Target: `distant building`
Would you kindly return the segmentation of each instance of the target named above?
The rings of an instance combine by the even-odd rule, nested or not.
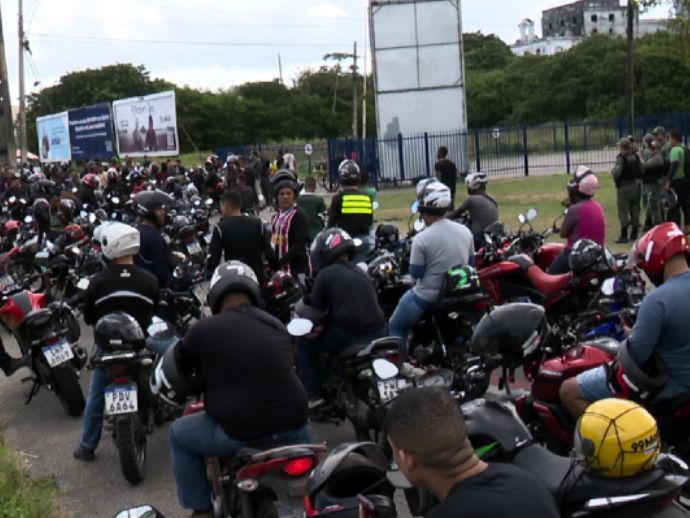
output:
[[[520,38],[510,49],[517,55],[533,54],[540,55],[552,55],[567,50],[588,37],[598,33],[625,37],[627,29],[627,8],[619,5],[619,0],[579,0],[572,3],[542,11],[542,38],[535,36],[534,21],[525,18],[519,25]],[[634,25],[636,37],[666,29],[668,20],[640,20],[638,15]]]

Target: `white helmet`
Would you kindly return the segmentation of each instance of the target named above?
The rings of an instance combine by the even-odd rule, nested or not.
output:
[[[199,192],[197,188],[194,184],[190,182],[186,187],[184,192],[187,197],[187,198],[191,198],[193,196],[198,196]]]
[[[488,184],[488,174],[479,172],[467,175],[465,182],[469,190],[473,191],[478,189]]]
[[[124,223],[114,222],[100,227],[99,238],[102,248],[103,254],[110,260],[128,256],[132,256],[138,253],[140,246],[140,234],[137,229]]]
[[[450,209],[452,201],[451,193],[450,189],[446,185],[439,181],[426,182],[420,189],[418,184],[418,210],[422,212],[443,214]]]

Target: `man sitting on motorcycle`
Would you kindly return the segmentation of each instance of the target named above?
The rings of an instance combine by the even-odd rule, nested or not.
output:
[[[293,368],[293,353],[291,339],[282,323],[258,307],[260,303],[260,290],[255,273],[246,265],[238,261],[229,261],[217,267],[210,282],[208,300],[213,316],[197,321],[175,349],[176,363],[181,371],[195,370],[204,383],[205,411],[186,416],[176,420],[170,428],[171,453],[180,503],[184,508],[193,509],[195,517],[213,517],[210,488],[206,475],[205,457],[230,457],[243,446],[310,442],[311,438],[307,420],[307,396]]]
[[[545,518],[560,516],[554,499],[545,487],[530,473],[510,464],[498,463],[487,464],[476,455],[467,435],[468,430],[458,403],[444,387],[427,387],[405,391],[392,403],[385,417],[384,428],[394,458],[401,471],[413,486],[430,491],[442,502],[426,514],[424,518],[482,518],[489,516],[508,518],[538,517]]]
[[[324,402],[321,396],[321,381],[319,373],[319,353],[334,353],[347,346],[359,343],[365,344],[386,335],[386,325],[383,313],[378,303],[376,291],[368,275],[354,264],[355,244],[348,233],[338,228],[333,228],[321,232],[316,238],[311,250],[321,268],[316,278],[308,304],[326,315],[324,329],[313,338],[303,338],[298,341],[299,364],[302,380],[309,396],[310,409],[316,408]]]
[[[445,275],[452,266],[473,264],[475,251],[473,236],[466,226],[446,219],[446,214],[451,204],[451,196],[449,188],[435,178],[420,182],[417,187],[418,201],[418,210],[427,228],[413,239],[411,251],[409,271],[412,277],[417,280],[417,284],[403,295],[389,321],[389,330],[391,335],[401,338],[403,342],[403,354],[407,351],[407,338],[409,330],[433,305],[438,299]]]
[[[457,219],[464,216],[469,218],[470,229],[474,238],[475,249],[481,248],[484,244],[484,232],[487,227],[499,220],[498,209],[498,203],[493,197],[486,192],[488,181],[488,175],[485,173],[472,173],[467,176],[465,180],[468,196],[459,208],[450,214],[449,219]]]
[[[569,272],[569,256],[575,242],[582,239],[590,239],[601,246],[605,244],[606,222],[603,208],[599,203],[592,199],[598,189],[598,179],[592,170],[585,166],[579,166],[576,171],[573,180],[567,184],[568,198],[564,203],[568,210],[559,230],[561,237],[567,239],[566,248],[548,269],[548,273],[555,275]]]
[[[103,254],[109,262],[108,267],[92,278],[84,295],[84,322],[89,325],[95,325],[100,318],[114,312],[121,311],[133,316],[144,331],[149,326],[158,300],[158,283],[155,277],[147,271],[134,265],[133,257],[138,253],[140,245],[140,234],[137,229],[122,223],[109,223],[103,226],[99,236]],[[95,452],[101,437],[106,386],[109,382],[107,371],[96,367],[92,372],[84,414],[83,427],[79,446],[73,453],[75,458],[85,461],[95,460]],[[91,357],[100,355],[99,348],[95,347]]]
[[[626,349],[636,364],[653,377],[660,374],[651,372],[650,365],[656,355],[666,367],[662,376],[668,380],[658,396],[659,400],[677,397],[690,391],[690,340],[686,327],[690,319],[690,306],[687,302],[687,296],[690,291],[690,270],[687,262],[690,255],[687,239],[677,225],[669,222],[655,227],[646,233],[635,245],[628,260],[642,269],[657,288],[646,296],[639,308],[636,321],[627,340]],[[652,399],[656,394],[644,394],[645,387],[629,382],[631,376],[620,368],[624,365],[620,358],[614,364],[591,369],[565,381],[560,388],[560,397],[564,405],[575,418],[579,417],[591,401],[617,396],[645,402]]]

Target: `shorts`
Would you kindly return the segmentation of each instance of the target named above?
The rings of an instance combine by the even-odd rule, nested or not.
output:
[[[605,366],[601,366],[582,372],[576,376],[576,381],[579,389],[584,399],[592,402],[608,398],[615,397],[608,385],[607,380],[607,375]]]

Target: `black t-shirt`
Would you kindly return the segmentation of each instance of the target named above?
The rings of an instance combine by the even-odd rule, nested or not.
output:
[[[137,227],[140,233],[140,240],[141,244],[139,252],[134,258],[135,264],[147,270],[156,276],[161,288],[165,288],[169,285],[172,278],[172,269],[170,263],[170,254],[168,245],[159,230],[149,225],[139,224]]]
[[[100,272],[91,279],[84,296],[84,320],[88,325],[93,325],[103,316],[113,312],[120,311],[127,313],[136,319],[144,332],[150,324],[158,299],[159,285],[155,276],[142,268],[132,265],[122,265],[110,264],[108,268]]]
[[[512,518],[558,518],[560,515],[557,509],[555,500],[545,487],[531,474],[515,466],[507,464],[491,464],[483,472],[459,483],[452,489],[446,500],[426,514],[425,518],[485,518],[489,517]]]
[[[186,334],[180,350],[182,363],[198,366],[205,383],[204,401],[206,414],[221,426],[233,438],[245,441],[258,440],[273,434],[302,427],[307,421],[307,395],[294,369],[291,338],[282,323],[264,311],[248,305],[242,305],[214,316],[198,320]]]
[[[339,261],[321,270],[317,276],[311,295],[311,305],[329,314],[329,323],[350,334],[365,336],[382,329],[385,325],[384,315],[378,303],[376,292],[370,278],[358,267],[350,261]]]
[[[455,163],[447,159],[442,159],[437,161],[435,165],[435,170],[440,174],[440,178],[441,182],[450,188],[453,193],[456,189],[457,175],[457,168]]]

